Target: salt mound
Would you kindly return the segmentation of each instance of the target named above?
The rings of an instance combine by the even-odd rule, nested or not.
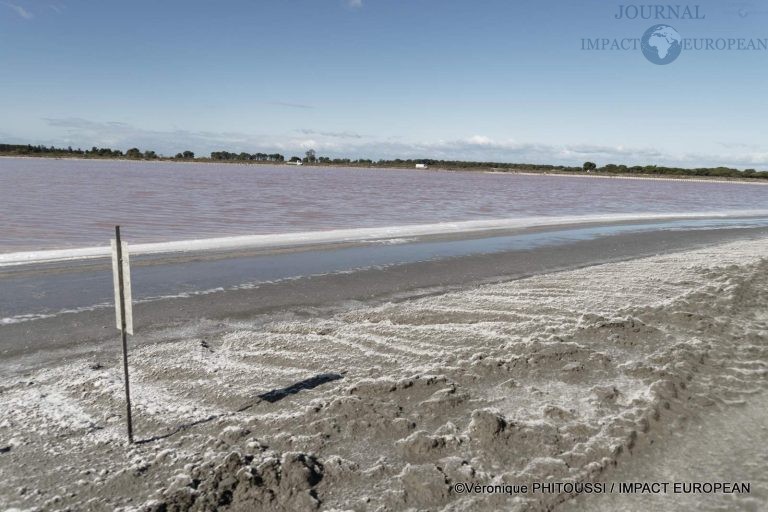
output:
[[[320,504],[314,488],[323,477],[323,466],[313,457],[303,453],[285,453],[279,458],[273,455],[256,455],[231,452],[219,461],[209,461],[201,465],[192,467],[188,473],[177,476],[172,484],[161,491],[162,498],[151,502],[141,509],[145,512],[189,511],[206,511],[210,510],[284,512],[317,510]]]

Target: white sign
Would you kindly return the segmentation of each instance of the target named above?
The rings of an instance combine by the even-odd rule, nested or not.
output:
[[[126,242],[121,242],[123,282],[123,291],[125,299],[125,311],[126,333],[133,335],[131,285],[128,246]],[[111,243],[112,264],[115,299],[116,323],[118,330],[122,330],[122,323],[120,305],[120,298],[118,268],[117,242],[113,239]]]

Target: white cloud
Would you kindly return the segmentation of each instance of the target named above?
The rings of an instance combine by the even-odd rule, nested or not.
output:
[[[21,17],[25,19],[31,19],[35,16],[31,12],[27,10],[23,7],[19,5],[8,2],[3,2],[3,4],[13,10]]]
[[[299,141],[299,146],[303,149],[312,149],[318,146],[319,145],[317,141],[312,139],[308,139],[300,142]]]
[[[361,8],[363,4],[362,0],[347,0],[346,2],[349,8]]]
[[[469,138],[468,142],[472,144],[483,145],[490,145],[493,143],[491,139],[490,138],[485,136],[476,135]]]

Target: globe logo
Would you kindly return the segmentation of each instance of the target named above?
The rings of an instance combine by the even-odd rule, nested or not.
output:
[[[646,30],[641,39],[641,49],[645,57],[651,62],[658,65],[666,65],[676,60],[679,56],[682,50],[682,39],[679,33],[672,27],[668,25],[660,24],[653,26]]]

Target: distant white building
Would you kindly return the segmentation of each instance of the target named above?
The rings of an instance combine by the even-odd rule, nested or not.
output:
[[[428,167],[428,165],[423,163],[417,163],[416,165],[415,163],[415,168],[418,169],[427,169]]]
[[[290,161],[286,162],[286,164],[291,165],[302,166],[303,164],[303,162],[299,160],[300,161]]]

